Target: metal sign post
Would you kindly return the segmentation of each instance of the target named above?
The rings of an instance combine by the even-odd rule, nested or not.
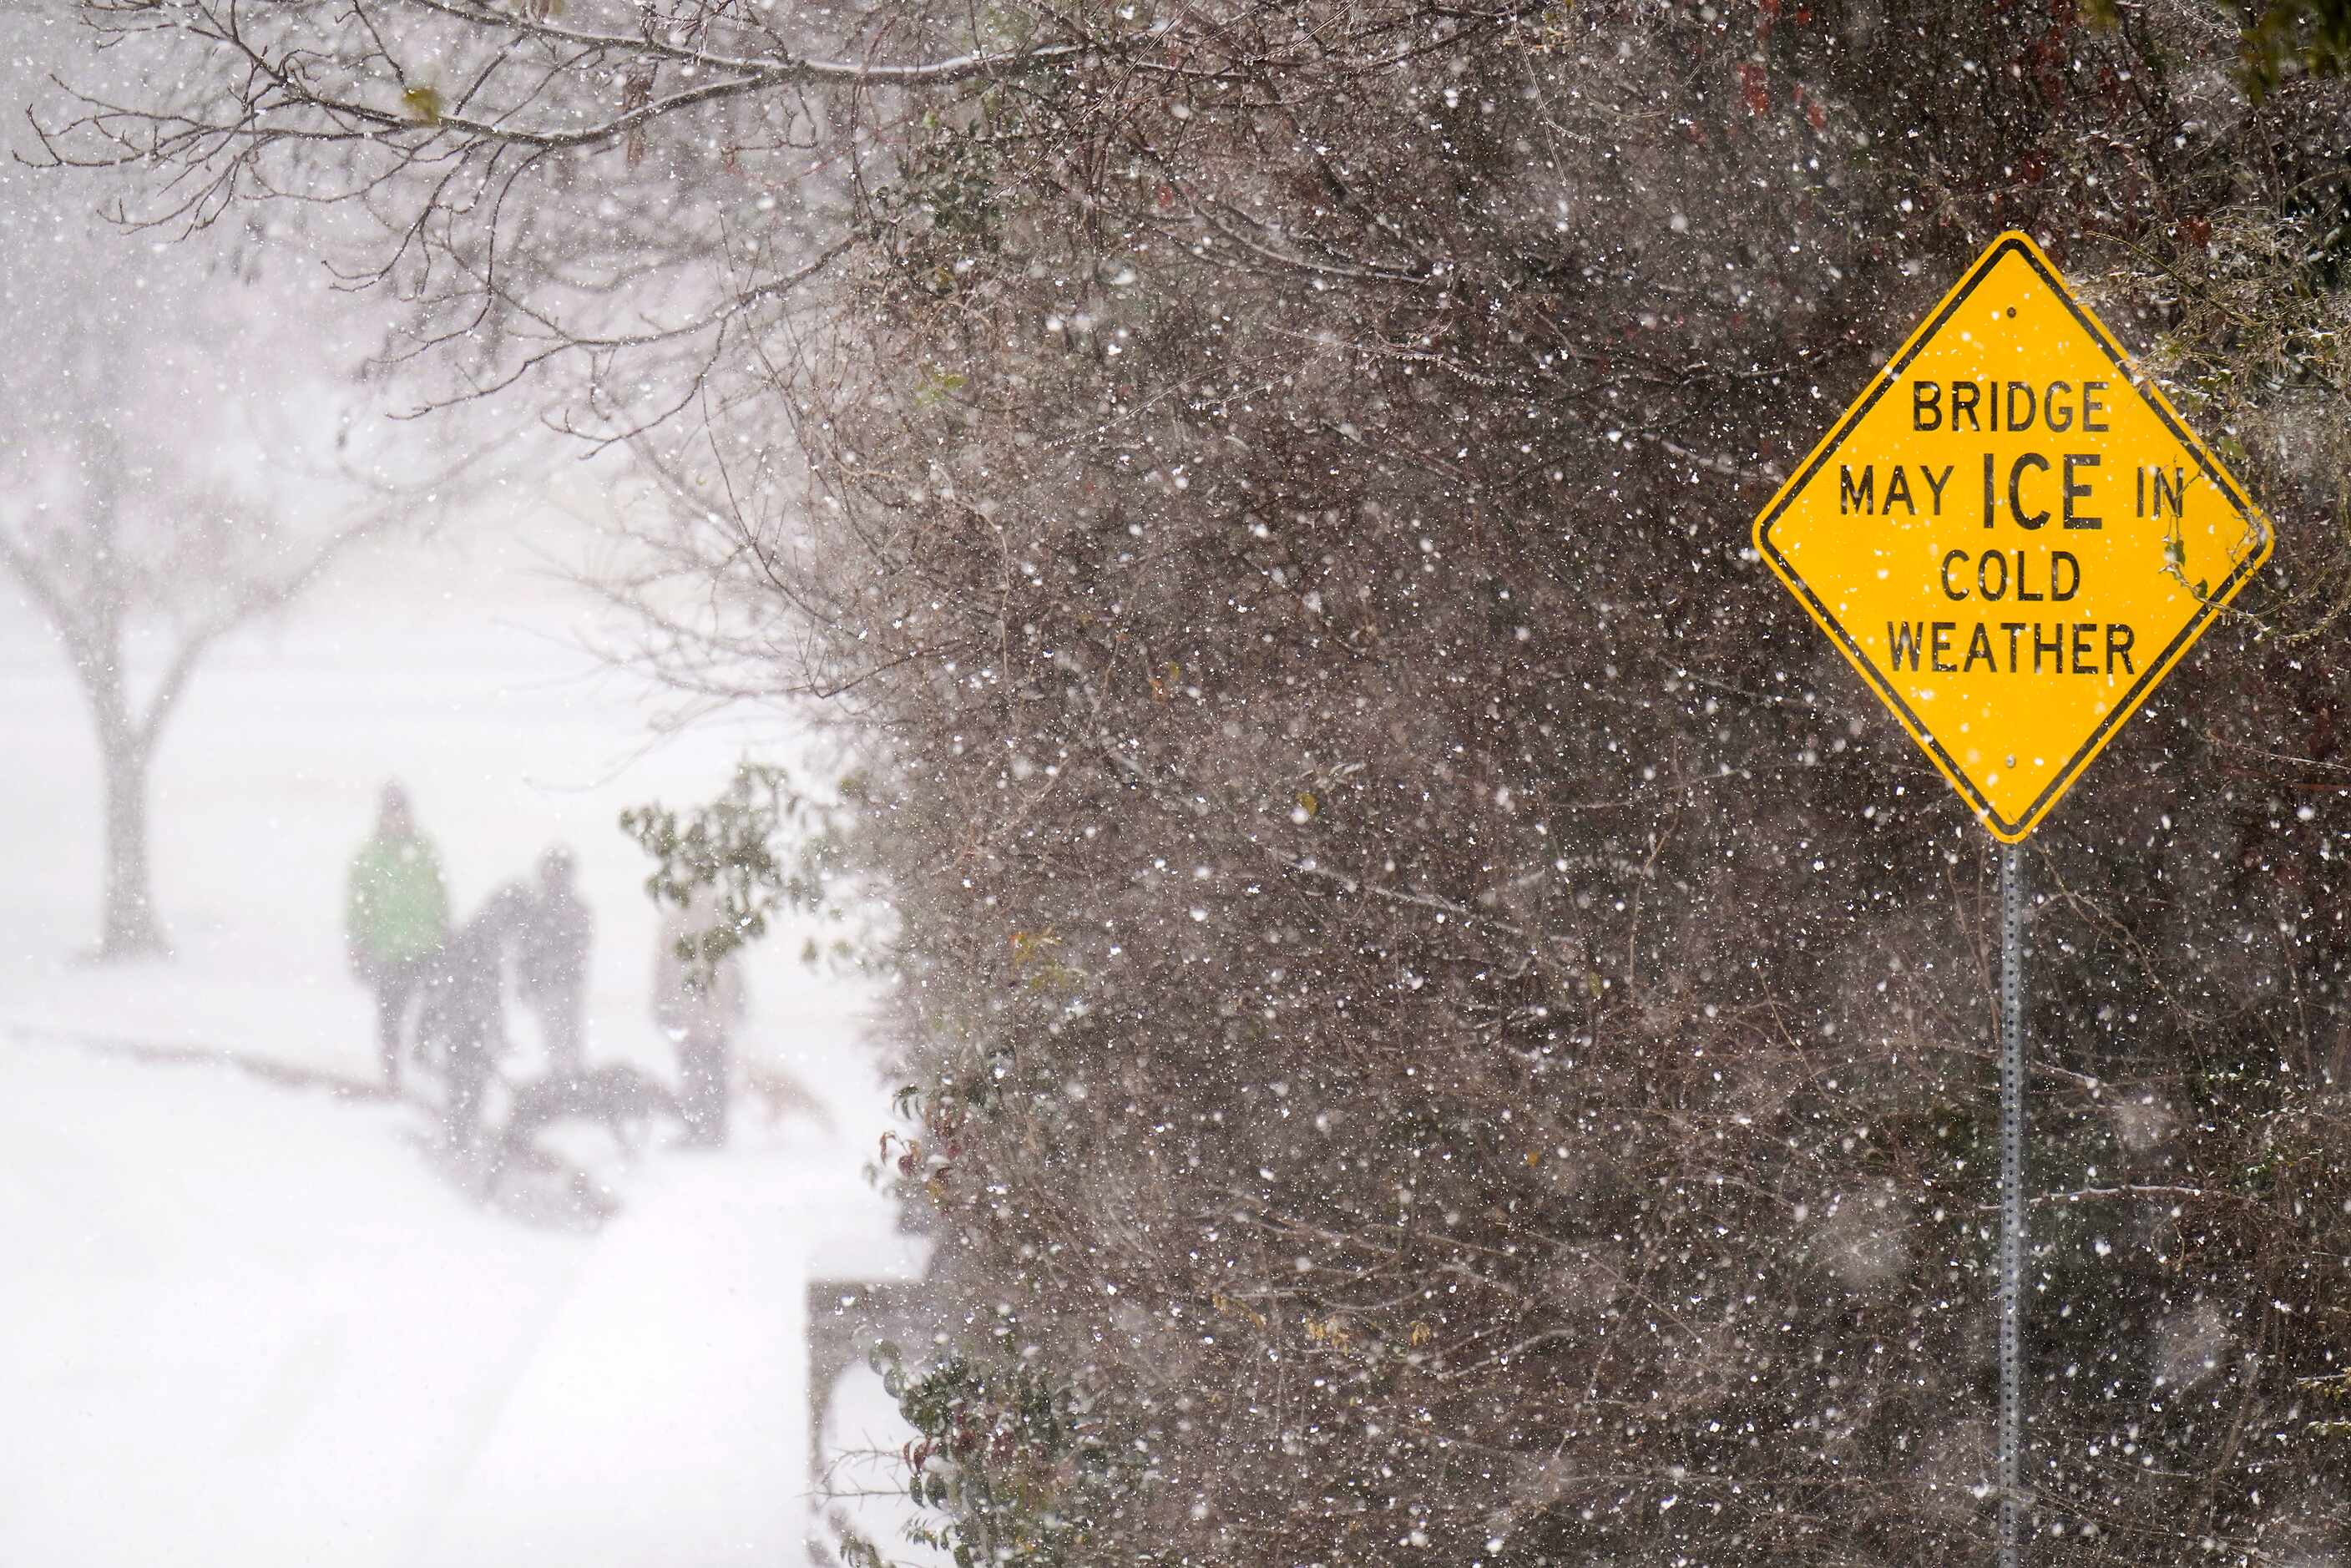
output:
[[[2022,1379],[2022,1274],[2027,1239],[2023,1161],[2024,1145],[2023,1093],[2025,1067],[2023,957],[2024,873],[2022,845],[2010,843],[2001,850],[2001,1043],[1999,1068],[2001,1168],[2000,1180],[2001,1226],[1998,1254],[1998,1382],[1999,1568],[2021,1568],[2024,1496],[2022,1480],[2024,1417]]]
[[[2020,846],[2266,559],[2272,546],[2268,522],[2027,235],[2010,232],[1991,244],[1799,465],[1754,523],[1755,549],[2001,845],[2000,1234],[1997,1266],[1999,1564],[2020,1568],[2030,1500],[2023,1482],[2024,1071],[2024,869]]]

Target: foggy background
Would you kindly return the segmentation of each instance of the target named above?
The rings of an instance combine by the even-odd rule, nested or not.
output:
[[[746,751],[794,744],[772,724],[716,722],[665,737],[653,727],[670,705],[597,657],[598,606],[574,581],[598,482],[558,473],[539,500],[473,506],[434,538],[372,540],[290,611],[235,633],[206,663],[159,751],[153,782],[156,889],[169,955],[95,964],[101,861],[99,759],[58,645],[17,592],[0,590],[0,755],[8,758],[0,846],[16,894],[0,904],[0,1204],[10,1259],[0,1295],[0,1448],[10,1455],[0,1562],[66,1563],[499,1563],[543,1552],[577,1563],[795,1562],[825,1520],[808,1447],[805,1300],[811,1277],[909,1276],[925,1250],[861,1174],[888,1114],[852,983],[803,965],[789,935],[754,950],[738,1053],[806,1088],[814,1104],[777,1113],[744,1099],[729,1148],[677,1150],[665,1125],[632,1158],[600,1127],[571,1128],[569,1150],[620,1206],[612,1219],[486,1207],[436,1159],[433,1080],[412,1069],[405,1102],[360,1096],[377,1077],[371,1003],[343,958],[343,880],[386,780],[401,779],[442,856],[458,918],[559,841],[574,848],[595,920],[587,1055],[674,1079],[674,1051],[649,1011],[658,916],[641,886],[650,863],[615,826],[623,806],[713,794]],[[828,1411],[835,1443],[894,1448],[905,1437],[871,1373],[853,1367]],[[508,1073],[533,1071],[538,1042],[518,1012]]]

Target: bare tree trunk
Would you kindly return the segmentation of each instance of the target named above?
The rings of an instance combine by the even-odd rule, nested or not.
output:
[[[166,945],[154,908],[149,852],[149,786],[152,749],[136,731],[103,732],[99,739],[105,780],[105,857],[100,958],[110,960],[162,952]]]
[[[161,953],[167,947],[155,910],[149,852],[149,781],[162,706],[145,720],[135,711],[128,686],[122,597],[118,583],[103,580],[84,617],[59,617],[58,629],[80,677],[91,714],[102,775],[105,826],[100,936],[97,957],[110,961]],[[102,534],[111,536],[111,508],[100,514]],[[111,568],[110,555],[100,565]]]

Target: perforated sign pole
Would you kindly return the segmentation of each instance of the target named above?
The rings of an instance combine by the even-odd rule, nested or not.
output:
[[[1999,1071],[2001,1166],[2000,1180],[2001,1226],[1998,1262],[1998,1471],[2000,1489],[1998,1561],[2001,1568],[2022,1568],[2023,1406],[2022,1370],[2022,1267],[2027,1239],[2023,1162],[2024,1153],[2023,1087],[2025,1069],[2023,955],[2024,873],[2022,845],[2010,842],[2001,850],[2001,1043]]]
[[[2024,1155],[2024,872],[2021,846],[2268,557],[2271,531],[2235,482],[2026,235],[2010,232],[1990,246],[1797,467],[1754,523],[1755,549],[2001,846],[2000,1161],[1997,1328],[1998,1557],[2001,1568],[2021,1568],[2032,1498],[2024,1487],[2023,1279],[2027,1240]]]

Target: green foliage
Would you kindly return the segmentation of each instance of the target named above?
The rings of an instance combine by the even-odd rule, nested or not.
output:
[[[2231,6],[2237,12],[2243,37],[2243,74],[2250,89],[2267,94],[2295,75],[2341,76],[2351,70],[2351,0],[2267,0],[2256,5],[2240,2]]]
[[[1133,1480],[1137,1463],[1116,1458],[1088,1426],[1085,1402],[1074,1388],[1009,1349],[983,1358],[952,1354],[924,1372],[910,1373],[897,1346],[884,1343],[870,1359],[917,1437],[906,1451],[909,1498],[933,1517],[908,1529],[910,1541],[945,1552],[959,1568],[1054,1568],[1094,1562],[1088,1520]],[[872,1568],[888,1561],[873,1543],[852,1536],[842,1542],[845,1561]]]
[[[2167,323],[2147,358],[2170,395],[2257,497],[2299,480],[2317,514],[2329,519],[2323,548],[2306,551],[2294,592],[2260,618],[2273,630],[2296,643],[2325,635],[2351,607],[2351,180],[2323,164],[2288,170],[2294,182],[2277,201],[2235,201],[2147,235],[2124,251],[2126,264],[2109,276],[2109,289],[2160,309]],[[2186,585],[2179,542],[2166,540],[2165,569]]]
[[[925,294],[944,298],[968,286],[976,266],[1002,249],[1001,212],[998,193],[1005,165],[998,139],[1016,133],[1019,120],[989,94],[960,119],[925,114],[898,178],[871,192],[868,229],[906,279]],[[931,375],[931,395],[962,383],[960,376]]]
[[[444,99],[438,89],[431,85],[419,83],[407,86],[402,93],[401,104],[413,120],[426,126],[436,126],[441,122],[444,112]]]
[[[2337,1407],[2351,1400],[2351,1372],[2303,1380],[2302,1388]],[[2331,1441],[2351,1440],[2351,1421],[2337,1415],[2311,1420],[2304,1427],[2304,1435],[2309,1438]]]
[[[712,924],[680,942],[678,955],[707,972],[726,957],[766,934],[771,918],[781,912],[814,913],[827,911],[841,854],[841,806],[817,801],[794,785],[786,768],[745,761],[726,790],[714,801],[681,811],[656,802],[622,811],[619,826],[656,862],[643,886],[654,902],[687,909],[706,894]]]

